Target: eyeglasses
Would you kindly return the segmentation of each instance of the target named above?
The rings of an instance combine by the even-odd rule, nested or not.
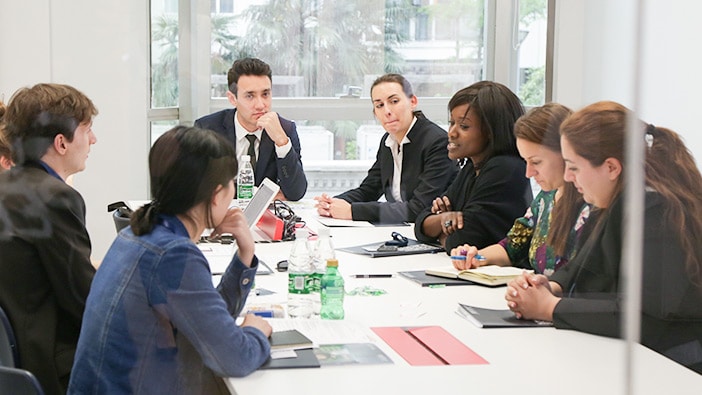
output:
[[[386,241],[385,244],[387,246],[391,246],[404,247],[408,245],[408,238],[404,236],[398,232],[392,232],[390,236],[394,239],[392,240]]]

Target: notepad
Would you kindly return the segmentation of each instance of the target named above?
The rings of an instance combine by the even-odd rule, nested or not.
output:
[[[297,355],[293,358],[285,358],[275,359],[269,358],[259,369],[279,369],[302,368],[319,368],[320,364],[312,348],[308,348],[292,351]]]
[[[269,339],[270,340],[271,350],[290,349],[294,349],[294,350],[314,347],[313,346],[313,342],[302,333],[295,329],[279,331],[272,333]]]
[[[466,280],[483,285],[492,286],[498,286],[503,285],[520,276],[524,272],[533,273],[533,270],[527,270],[510,266],[505,267],[494,265],[487,265],[472,269],[461,270],[451,267],[425,269],[425,274],[435,276],[456,279],[461,279]]]
[[[478,327],[483,328],[519,327],[548,327],[553,326],[553,323],[548,321],[530,320],[520,319],[516,318],[513,312],[507,309],[500,310],[483,308],[467,305],[459,303],[457,314],[466,319]]]
[[[398,275],[416,283],[423,287],[455,286],[473,285],[473,282],[461,279],[441,277],[437,276],[427,275],[424,270],[417,270],[413,271],[402,271],[398,272]]]

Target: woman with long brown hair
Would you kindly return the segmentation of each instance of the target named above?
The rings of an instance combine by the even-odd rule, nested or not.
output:
[[[632,112],[618,103],[604,101],[592,104],[573,114],[561,126],[562,150],[566,165],[565,179],[573,183],[583,194],[584,199],[602,211],[592,232],[572,262],[549,278],[538,275],[525,275],[509,284],[506,294],[508,305],[518,317],[553,321],[557,328],[573,329],[596,334],[617,337],[621,335],[621,300],[620,272],[623,232],[623,186],[625,182],[624,142]],[[642,282],[641,343],[698,372],[702,371],[702,251],[696,238],[702,231],[702,178],[692,156],[676,132],[638,121],[637,130],[646,142],[645,179],[646,186],[645,197]]]

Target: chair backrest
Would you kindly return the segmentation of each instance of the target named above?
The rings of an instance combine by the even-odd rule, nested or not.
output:
[[[113,219],[117,233],[118,233],[124,228],[129,225],[131,215],[132,211],[127,204],[122,201],[109,204],[107,208],[108,212],[112,212]]]
[[[123,228],[127,227],[130,223],[130,216],[121,210],[122,209],[118,209],[113,212],[113,218],[115,226],[117,233],[119,233]]]
[[[0,366],[0,394],[25,395],[43,395],[44,392],[40,384],[35,376],[31,372],[21,369]]]
[[[9,319],[2,308],[0,306],[0,366],[15,367],[20,367],[19,356],[19,352],[18,354],[16,339],[11,325]]]

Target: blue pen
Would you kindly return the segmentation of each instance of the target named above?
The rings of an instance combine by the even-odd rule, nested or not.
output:
[[[458,255],[456,256],[451,256],[450,258],[453,260],[466,260],[466,256],[464,255]],[[477,260],[480,261],[486,261],[486,258],[483,256],[479,254],[477,254],[473,257]]]

